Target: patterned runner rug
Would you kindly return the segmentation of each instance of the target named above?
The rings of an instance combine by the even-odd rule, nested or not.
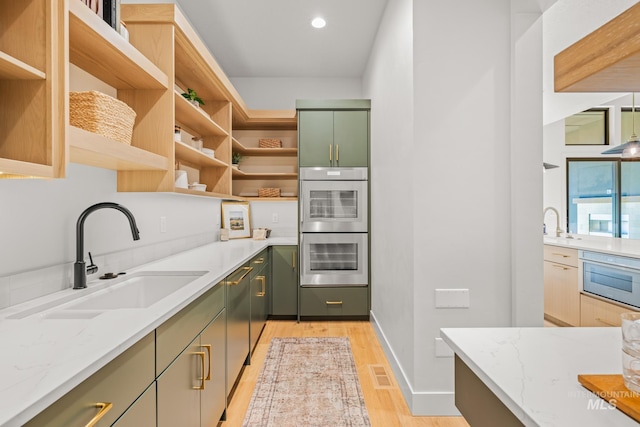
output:
[[[273,338],[270,346],[243,423],[244,427],[316,427],[337,426],[352,427],[371,426],[364,401],[348,338],[344,337],[336,338]]]

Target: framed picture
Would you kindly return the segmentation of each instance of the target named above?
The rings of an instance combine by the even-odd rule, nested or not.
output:
[[[249,202],[221,202],[222,214],[222,228],[229,230],[229,239],[243,238],[247,238],[251,237],[250,210]]]

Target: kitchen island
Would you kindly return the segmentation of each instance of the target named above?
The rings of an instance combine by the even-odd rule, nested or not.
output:
[[[263,240],[240,239],[227,242],[215,242],[128,270],[128,275],[146,271],[191,271],[203,274],[166,297],[147,307],[108,310],[98,315],[84,318],[62,318],[49,315],[58,305],[78,295],[86,295],[95,286],[101,286],[98,280],[89,282],[87,289],[79,290],[66,289],[25,303],[0,310],[0,339],[4,345],[0,357],[0,427],[21,426],[153,331],[181,310],[213,288],[230,273],[269,246],[296,244],[296,238],[281,237]]]
[[[472,426],[494,425],[555,426],[606,427],[638,426],[635,421],[580,385],[577,379],[578,374],[621,374],[621,332],[619,328],[442,328],[441,337],[455,351],[456,369],[456,406]]]

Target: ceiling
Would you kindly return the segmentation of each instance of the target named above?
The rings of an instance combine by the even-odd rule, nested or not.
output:
[[[176,0],[214,56],[228,77],[314,77],[362,77],[387,0]],[[315,29],[309,24],[315,16],[321,16],[328,22],[324,29]]]

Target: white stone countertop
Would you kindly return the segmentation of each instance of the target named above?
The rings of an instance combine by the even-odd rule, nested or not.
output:
[[[543,238],[544,244],[559,246],[580,250],[585,250],[605,253],[636,258],[640,258],[640,240],[636,239],[627,239],[607,237],[593,236],[573,235],[573,238],[561,237],[554,237],[546,234]]]
[[[217,242],[193,249],[129,270],[128,274],[138,271],[207,271],[204,275],[147,308],[135,309],[109,310],[91,319],[61,319],[47,318],[46,314],[55,308],[20,319],[7,318],[17,313],[82,292],[90,291],[92,286],[100,286],[96,281],[89,282],[87,290],[76,290],[68,289],[21,304],[0,310],[0,342],[2,346],[0,353],[0,426],[20,426],[78,385],[161,324],[218,283],[242,264],[268,246],[297,244],[297,237],[281,237],[258,241],[245,239]]]
[[[441,337],[498,398],[507,406],[525,426],[590,427],[601,427],[638,426],[635,421],[622,412],[614,408],[579,384],[577,374],[621,374],[621,328],[550,328],[441,328]]]

